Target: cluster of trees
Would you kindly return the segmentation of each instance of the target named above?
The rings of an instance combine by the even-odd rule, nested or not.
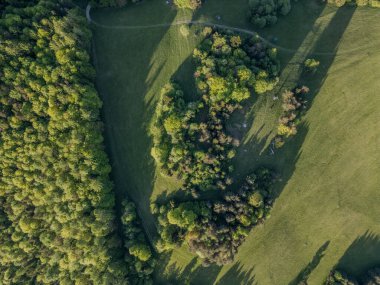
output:
[[[273,172],[264,168],[260,168],[253,174],[247,177],[245,183],[236,193],[232,192],[226,192],[221,200],[198,200],[177,203],[172,201],[167,205],[155,206],[153,212],[158,215],[160,239],[156,245],[159,251],[169,250],[175,247],[179,247],[184,243],[188,245],[191,251],[201,257],[205,266],[214,263],[221,265],[231,263],[239,247],[252,228],[256,225],[263,222],[269,215],[272,203],[271,198],[270,187],[274,180]]]
[[[178,84],[171,83],[164,87],[156,110],[151,129],[153,141],[152,155],[165,175],[175,175],[184,180],[184,189],[189,190],[196,196],[199,191],[213,189],[224,189],[233,182],[229,175],[233,169],[229,162],[235,155],[235,149],[240,143],[238,139],[231,136],[226,132],[226,122],[233,112],[241,107],[241,102],[249,98],[254,89],[257,93],[263,93],[272,89],[277,82],[279,66],[276,56],[276,50],[268,47],[257,37],[249,39],[243,39],[239,36],[218,33],[207,27],[204,31],[206,38],[194,53],[197,68],[194,74],[200,99],[192,102],[186,102]]]
[[[309,92],[309,88],[305,86],[300,88],[296,88],[292,91],[285,91],[282,95],[282,108],[283,112],[279,120],[279,124],[277,128],[277,134],[274,140],[275,147],[278,148],[282,147],[285,142],[285,139],[296,134],[297,132],[297,126],[299,123],[299,119],[303,112],[306,107],[306,101],[304,97]]]
[[[380,8],[380,0],[327,0],[328,3],[336,5],[337,7],[341,7],[345,5],[345,4],[349,5],[362,6],[368,6],[373,7]]]
[[[291,0],[249,0],[249,12],[248,14],[251,22],[257,27],[261,28],[272,25],[276,23],[279,15],[286,15],[290,12],[291,8]]]
[[[140,0],[92,0],[89,2],[93,5],[91,6],[100,7],[121,7],[127,4],[128,3],[136,3],[142,1]]]
[[[181,8],[185,8],[195,10],[201,7],[202,3],[202,0],[173,0],[173,3],[177,6],[175,7]]]
[[[135,204],[128,199],[125,199],[122,203],[122,213],[121,220],[123,228],[124,245],[130,255],[126,254],[125,259],[129,268],[129,277],[135,284],[153,284],[151,274],[153,273],[156,262],[151,249],[150,244],[144,233],[140,220],[138,216]]]
[[[89,53],[91,34],[82,11],[78,9],[68,0],[63,1],[47,0],[8,1],[3,4],[0,21],[0,184],[0,276],[1,284],[126,284],[130,273],[125,258],[122,241],[117,232],[117,224],[114,211],[115,198],[109,175],[111,169],[103,146],[102,125],[99,119],[100,100],[93,84],[95,72],[90,63]],[[137,250],[130,253],[141,258]]]
[[[358,281],[351,277],[349,275],[342,271],[335,270],[331,271],[325,283],[325,285],[380,285],[380,268],[374,268],[370,270],[369,270],[362,279],[361,281]]]

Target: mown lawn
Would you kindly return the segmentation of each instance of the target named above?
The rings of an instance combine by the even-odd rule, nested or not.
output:
[[[320,5],[315,0],[304,0],[296,3],[290,15],[281,19],[275,27],[259,32],[269,39],[277,38],[276,44],[285,48],[279,49],[283,70],[279,88],[272,94],[252,99],[244,115],[236,116],[234,123],[246,122],[249,126],[244,133],[244,142],[235,161],[237,179],[263,164],[275,168],[283,180],[274,187],[278,196],[271,217],[265,225],[253,231],[241,248],[234,264],[221,268],[217,267],[201,268],[195,259],[183,249],[163,257],[156,275],[157,283],[168,284],[171,278],[180,278],[182,284],[187,278],[193,284],[292,284],[310,274],[309,284],[320,284],[332,266],[338,264],[358,275],[369,266],[380,262],[380,126],[380,10],[345,8],[338,10]],[[180,183],[174,180],[161,177],[150,156],[150,139],[147,132],[151,115],[161,88],[172,76],[182,83],[189,98],[196,95],[193,90],[191,53],[201,39],[195,27],[191,27],[189,35],[185,37],[178,27],[162,27],[147,29],[127,29],[122,26],[168,23],[183,19],[209,20],[243,28],[251,27],[245,18],[247,8],[245,0],[209,0],[196,15],[171,9],[162,1],[148,0],[140,4],[120,9],[92,10],[92,16],[97,22],[117,28],[103,28],[94,26],[94,58],[97,70],[97,86],[104,102],[103,114],[105,123],[106,141],[113,167],[113,175],[118,197],[129,194],[138,205],[140,214],[151,237],[155,236],[155,222],[149,211],[149,203],[166,192],[174,191]],[[292,87],[298,82],[306,84],[312,89],[309,100],[310,107],[297,136],[288,142],[284,148],[270,155],[269,142],[274,132],[280,105],[271,98],[283,89]],[[315,75],[302,74],[301,64],[308,56],[321,60],[321,66]],[[222,16],[220,21],[215,20],[217,15]]]

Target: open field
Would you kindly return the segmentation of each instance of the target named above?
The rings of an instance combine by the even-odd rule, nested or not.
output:
[[[292,12],[274,27],[258,32],[267,38],[278,37],[277,45],[284,47],[284,51],[279,50],[283,69],[280,86],[274,93],[293,86],[298,82],[305,82],[312,90],[309,101],[310,108],[296,137],[273,155],[269,155],[268,146],[279,115],[279,102],[272,99],[273,94],[253,99],[244,118],[237,116],[236,121],[246,121],[249,126],[235,162],[237,179],[263,163],[277,170],[283,179],[276,187],[278,195],[270,220],[251,234],[241,248],[234,264],[222,268],[218,267],[201,268],[196,260],[184,249],[162,258],[162,266],[157,269],[157,283],[167,284],[172,277],[191,280],[191,284],[292,284],[310,273],[309,284],[319,284],[336,263],[358,275],[369,266],[380,263],[380,127],[380,31],[379,10],[367,8],[343,8],[339,10],[317,4],[312,0],[296,2]],[[137,204],[145,226],[152,237],[155,233],[155,222],[149,211],[149,202],[164,193],[175,189],[180,182],[160,176],[150,155],[150,139],[146,131],[161,87],[173,76],[183,84],[189,98],[194,96],[192,75],[191,52],[201,40],[194,25],[187,37],[182,35],[179,26],[144,29],[103,28],[94,26],[94,58],[97,70],[97,87],[104,101],[103,114],[105,123],[106,141],[113,166],[113,178],[119,198],[128,193]],[[250,27],[245,18],[247,0],[208,0],[202,9],[195,15],[170,9],[164,1],[148,0],[141,4],[116,10],[106,9],[91,12],[95,21],[112,26],[143,25],[165,23],[186,19],[215,21],[215,15],[221,15],[223,24],[244,28]],[[300,63],[312,55],[321,61],[321,67],[314,76],[301,74]]]

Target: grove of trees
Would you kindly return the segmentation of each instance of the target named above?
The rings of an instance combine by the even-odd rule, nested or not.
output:
[[[119,284],[138,283],[151,273],[151,250],[141,238],[141,230],[134,219],[132,224],[128,214],[123,216],[124,230],[127,238],[124,244],[129,250],[123,250],[123,242],[118,233],[114,209],[115,201],[112,184],[109,178],[111,168],[103,146],[102,125],[99,119],[99,110],[102,105],[93,83],[95,72],[90,63],[89,53],[91,34],[82,11],[77,8],[68,0],[39,0],[17,1],[10,0],[3,2],[0,17],[0,224],[0,284]],[[137,268],[136,258],[141,261],[141,268]],[[132,208],[129,202],[125,207]]]
[[[251,175],[247,177],[245,182],[237,193],[229,191],[225,192],[222,199],[212,200],[197,200],[185,202],[178,202],[172,201],[166,205],[159,205],[155,207],[154,214],[158,215],[160,240],[157,242],[156,246],[159,251],[164,251],[179,247],[183,244],[187,244],[191,252],[196,254],[203,259],[203,265],[207,266],[213,263],[220,265],[231,263],[239,247],[254,226],[263,222],[269,215],[272,203],[271,196],[270,187],[274,180],[273,172],[265,168],[260,168]]]
[[[248,14],[251,22],[257,27],[261,28],[272,25],[276,23],[280,15],[286,15],[290,12],[291,8],[291,0],[249,0],[249,12]]]
[[[271,207],[270,186],[274,179],[273,173],[267,169],[260,169],[248,177],[238,192],[231,192],[233,182],[232,175],[233,167],[231,161],[240,143],[239,139],[227,133],[226,124],[234,111],[242,108],[241,104],[255,93],[260,94],[272,89],[278,81],[279,66],[276,49],[270,48],[257,37],[247,38],[232,34],[215,31],[207,27],[203,31],[205,39],[194,51],[194,58],[196,65],[194,76],[199,97],[198,100],[188,102],[178,84],[174,83],[167,84],[162,91],[151,127],[153,142],[152,154],[164,175],[176,176],[184,181],[182,190],[192,194],[197,200],[202,192],[206,190],[224,191],[223,198],[215,200],[199,200],[183,202],[170,201],[166,204],[153,206],[154,213],[158,215],[160,239],[157,244],[157,249],[161,252],[186,243],[191,251],[203,258],[205,265],[215,263],[220,265],[232,262],[235,254],[252,227],[262,222],[268,215]]]
[[[123,238],[124,246],[128,253],[126,253],[125,260],[127,261],[129,277],[133,282],[131,283],[146,284],[153,284],[151,276],[154,270],[156,262],[149,242],[145,235],[142,225],[138,216],[135,204],[127,198],[122,201],[122,213],[121,220],[123,227]]]
[[[192,192],[196,196],[199,191],[214,189],[224,189],[233,183],[230,173],[234,170],[229,161],[235,156],[236,148],[240,143],[238,139],[228,134],[226,130],[226,122],[234,111],[241,108],[241,103],[249,98],[252,92],[260,94],[272,89],[278,81],[279,64],[276,58],[276,49],[267,47],[258,37],[244,39],[237,35],[227,35],[205,28],[206,38],[194,52],[194,59],[196,63],[196,69],[194,75],[200,99],[196,101],[186,102],[178,84],[171,83],[164,87],[155,114],[151,129],[153,141],[152,155],[160,167],[163,174],[181,178],[184,182],[183,190]]]

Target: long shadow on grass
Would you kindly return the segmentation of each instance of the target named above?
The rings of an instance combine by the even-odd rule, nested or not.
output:
[[[359,280],[363,277],[368,270],[374,267],[380,267],[380,236],[369,231],[368,231],[356,239],[349,247],[341,258],[336,266],[337,269],[340,269],[348,273],[354,277]]]
[[[194,258],[182,269],[175,263],[168,265],[168,264],[171,255],[167,254],[165,259],[161,259],[162,261],[158,266],[156,272],[163,276],[156,277],[155,284],[161,285],[172,284],[198,284],[192,281],[195,279],[200,280],[206,284],[213,284],[215,281],[222,267],[213,265],[206,268],[199,264],[198,259]]]
[[[155,222],[149,208],[149,198],[153,189],[153,184],[155,180],[155,167],[150,154],[150,140],[147,134],[146,118],[144,96],[150,88],[148,79],[153,80],[160,71],[163,66],[158,66],[151,62],[151,58],[162,39],[167,32],[168,27],[156,28],[142,32],[138,30],[109,29],[93,26],[93,55],[97,74],[96,85],[103,101],[102,117],[105,124],[105,135],[106,149],[109,155],[112,166],[111,177],[115,184],[117,214],[120,215],[121,202],[125,196],[129,196],[136,204],[145,229],[150,239],[156,234]],[[124,13],[131,16],[127,10],[133,7],[127,7],[123,9],[109,9],[93,11],[95,17],[98,21],[103,22],[115,17],[125,17]],[[166,21],[172,21],[177,13],[164,6],[160,6]]]
[[[233,265],[223,276],[217,283],[216,281],[216,285],[227,285],[234,284],[247,285],[254,284],[255,280],[255,277],[253,273],[253,268],[249,270],[244,270],[242,265],[238,262]]]
[[[302,56],[302,61],[296,62],[298,68],[302,68],[304,59],[311,57],[316,50],[322,50],[331,54],[317,57],[321,64],[318,72],[314,74],[300,73],[297,70],[296,76],[290,76],[284,82],[284,87],[281,87],[277,96],[280,96],[283,91],[301,85],[305,85],[309,87],[311,92],[306,96],[308,109],[311,107],[314,99],[323,85],[328,73],[329,69],[335,58],[339,43],[355,11],[356,10],[352,7],[338,9],[332,19],[320,35],[318,40],[314,42],[313,46],[308,49],[308,53]],[[267,140],[274,134],[269,134],[260,139],[257,135],[252,135],[239,151],[236,161],[238,161],[236,167],[240,175],[243,177],[249,173],[259,165],[264,165],[274,168],[277,172],[281,174],[282,181],[276,190],[283,189],[290,177],[292,176],[303,140],[307,133],[305,126],[300,128],[296,137],[286,142],[285,147],[279,150],[273,150],[274,154],[268,147]],[[268,100],[273,101],[269,97],[258,100],[263,108],[267,108],[268,112],[275,112],[275,108],[274,103],[268,104]],[[249,119],[250,123],[255,125],[255,112],[254,111]],[[248,156],[254,158],[254,160],[248,160],[243,158]],[[265,128],[263,124],[259,129]],[[277,191],[278,196],[281,191]]]
[[[297,135],[293,138],[286,142],[285,146],[271,154],[267,152],[262,153],[262,148],[266,145],[265,138],[261,139],[256,136],[252,136],[246,144],[241,147],[236,159],[236,169],[240,177],[244,177],[258,167],[262,165],[275,170],[280,175],[281,179],[275,186],[273,192],[274,200],[279,196],[294,173],[297,162],[302,153],[302,146],[308,131],[308,124],[305,122],[299,126]],[[310,108],[316,95],[317,95],[327,76],[329,69],[335,58],[339,43],[355,11],[355,8],[343,8],[335,13],[332,19],[320,34],[319,39],[313,42],[313,46],[308,49],[308,53],[304,54],[304,58],[312,55],[316,49],[321,50],[328,51],[330,55],[318,58],[321,63],[320,71],[311,77],[307,75],[297,72],[297,76],[290,76],[290,80],[284,82],[287,89],[290,83],[294,87],[300,84],[309,86],[312,91],[308,96],[308,107]],[[308,269],[301,269],[300,275],[306,274]],[[301,67],[303,61],[296,63]],[[255,120],[254,116],[250,119]],[[317,266],[318,264],[312,264]]]
[[[320,247],[311,261],[306,267],[302,269],[295,279],[290,282],[289,285],[297,285],[302,283],[300,282],[304,282],[306,283],[310,275],[319,264],[322,258],[323,258],[328,247],[330,242],[328,241],[325,243]]]

